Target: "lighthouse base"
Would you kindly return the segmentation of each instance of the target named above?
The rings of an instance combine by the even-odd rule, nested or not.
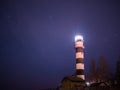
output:
[[[75,76],[66,76],[66,78],[65,76],[61,82],[60,90],[76,90],[78,88],[84,88],[85,86],[85,80],[82,79]]]

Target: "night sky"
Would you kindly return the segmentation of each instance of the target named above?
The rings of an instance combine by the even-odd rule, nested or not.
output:
[[[101,55],[105,57],[109,64],[112,71],[115,72],[115,62],[119,59],[120,53],[120,2],[113,0],[83,0],[3,0],[0,4],[0,45],[0,71],[1,69],[0,76],[0,82],[4,86],[10,88],[44,88],[55,87],[59,85],[64,76],[71,75],[75,73],[75,59],[74,38],[75,34],[82,34],[84,38],[85,50],[85,69],[86,75],[88,75],[89,65],[90,60],[94,57],[97,62]]]

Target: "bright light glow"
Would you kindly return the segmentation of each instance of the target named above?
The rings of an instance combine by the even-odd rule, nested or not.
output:
[[[87,84],[85,85],[90,86],[90,83],[88,82],[85,83]]]
[[[75,41],[81,40],[82,42],[83,40],[83,36],[81,35],[76,35],[75,37]]]

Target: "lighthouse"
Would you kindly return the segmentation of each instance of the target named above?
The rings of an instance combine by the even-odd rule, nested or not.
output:
[[[75,41],[74,46],[75,50],[76,64],[75,62],[76,70],[76,74],[75,75],[67,76],[64,77],[61,82],[60,90],[72,90],[70,89],[74,90],[75,89],[76,90],[78,88],[85,87],[86,85],[85,81],[84,68],[84,40],[82,35],[76,35],[75,37]]]
[[[76,56],[75,54],[76,58],[76,76],[77,78],[81,78],[81,79],[85,80],[84,69],[84,40],[82,35],[76,35],[75,38],[75,49],[76,53],[75,51]]]

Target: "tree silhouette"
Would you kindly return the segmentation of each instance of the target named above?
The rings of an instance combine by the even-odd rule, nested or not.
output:
[[[116,76],[117,84],[120,85],[120,61],[117,61],[116,66]]]
[[[99,71],[98,69],[99,73],[98,71],[100,81],[107,81],[109,78],[109,68],[106,60],[102,55],[99,60],[99,68],[98,66]]]
[[[101,56],[97,64],[96,63],[94,59],[91,60],[89,67],[89,78],[90,80],[95,82],[106,81],[110,78],[110,74],[108,65],[106,59],[102,56]]]
[[[90,72],[90,80],[92,81],[96,81],[96,75],[95,77],[96,71],[96,64],[94,59],[92,59],[90,63],[89,74]]]

